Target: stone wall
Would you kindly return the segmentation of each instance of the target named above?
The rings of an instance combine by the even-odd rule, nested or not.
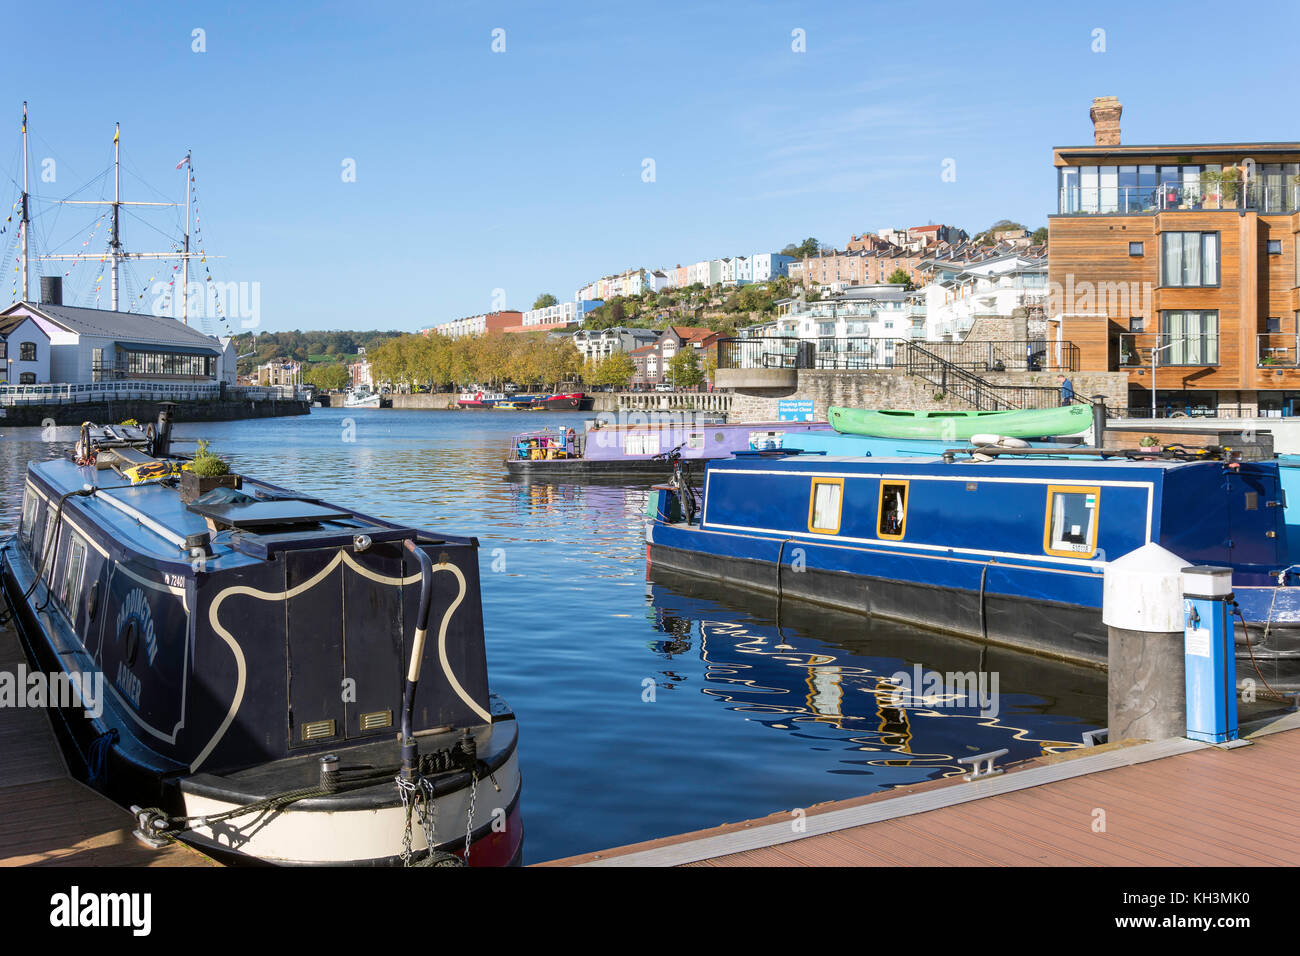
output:
[[[33,404],[0,406],[0,427],[40,426],[52,420],[55,425],[78,425],[87,421],[99,424],[115,424],[132,418],[144,423],[156,420],[160,404],[158,400],[113,400],[96,402]],[[174,414],[175,422],[224,421],[309,414],[309,405],[306,401],[264,399],[260,400],[226,400],[177,402]]]
[[[776,420],[780,399],[813,399],[815,418],[824,421],[829,405],[849,407],[930,410],[970,410],[972,406],[949,395],[938,398],[939,388],[922,378],[907,375],[902,369],[876,370],[799,370],[797,386],[787,389],[738,389],[734,394],[729,420],[735,422]],[[1069,375],[1076,394],[1085,397],[1102,394],[1110,407],[1127,406],[1127,374],[1122,372],[1083,372]],[[991,384],[1057,387],[1056,373],[1020,372],[985,373],[982,377]]]

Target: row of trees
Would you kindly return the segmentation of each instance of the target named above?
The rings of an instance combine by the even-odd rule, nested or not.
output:
[[[455,386],[476,383],[498,388],[508,382],[551,387],[577,379],[582,369],[582,357],[571,341],[553,339],[542,333],[507,334],[454,338],[436,334],[427,335],[416,333],[387,340],[368,353],[374,379],[400,385]]]
[[[362,346],[368,350],[388,339],[403,334],[397,331],[292,331],[236,334],[234,341],[237,354],[249,356],[239,362],[239,373],[250,374],[256,366],[273,360],[322,361],[328,362],[336,357],[339,363],[353,358]]]

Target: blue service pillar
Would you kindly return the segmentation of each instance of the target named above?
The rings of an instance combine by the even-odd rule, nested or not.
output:
[[[1186,687],[1186,722],[1188,738],[1218,744],[1238,738],[1234,629],[1231,614],[1233,603],[1231,568],[1205,566],[1185,568],[1182,573],[1184,618],[1184,652]]]

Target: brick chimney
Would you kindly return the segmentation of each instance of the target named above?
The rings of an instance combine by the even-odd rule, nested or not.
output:
[[[1094,128],[1094,140],[1096,146],[1120,146],[1120,119],[1122,111],[1122,105],[1116,96],[1095,97],[1090,112]]]

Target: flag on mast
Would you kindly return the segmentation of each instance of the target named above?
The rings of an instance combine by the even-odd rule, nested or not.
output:
[[[188,152],[185,157],[181,161],[176,164],[177,171],[190,162],[190,155]]]

